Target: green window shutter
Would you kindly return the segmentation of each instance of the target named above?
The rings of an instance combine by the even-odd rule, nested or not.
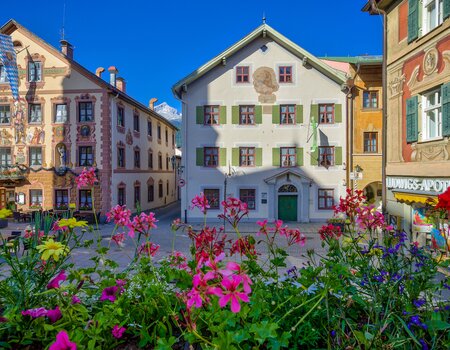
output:
[[[256,105],[255,108],[255,124],[262,124],[262,106],[260,105]]]
[[[302,123],[303,123],[303,105],[297,105],[296,108],[296,120],[297,124]]]
[[[317,122],[318,124],[319,118],[319,111],[318,104],[311,104],[311,108],[310,115],[311,118],[314,117],[316,123]]]
[[[317,147],[315,151],[310,153],[310,164],[313,166],[317,166],[318,164],[318,162],[319,152]]]
[[[278,105],[273,105],[272,110],[272,123],[275,124],[280,124],[280,106]]]
[[[238,166],[240,165],[239,158],[239,148],[232,148],[232,166]]]
[[[273,148],[272,151],[272,162],[273,166],[279,167],[280,165],[280,149],[278,148]]]
[[[204,166],[204,148],[197,148],[196,151],[196,165],[199,166]]]
[[[232,124],[239,124],[239,106],[232,106]]]
[[[335,165],[342,165],[342,147],[334,147]]]
[[[442,112],[442,132],[443,136],[450,136],[450,83],[447,83],[442,86],[441,90]],[[450,3],[450,0],[447,0],[447,3]]]
[[[220,107],[219,118],[219,122],[222,126],[222,124],[226,124],[227,120],[226,122],[226,106],[220,106],[219,109]]]
[[[443,5],[443,18],[444,20],[449,17],[450,17],[450,0],[444,0]]]
[[[409,4],[408,15],[408,44],[418,38],[419,30],[419,1],[417,0],[407,0],[409,1],[408,6]]]
[[[199,124],[204,124],[204,107],[202,106],[197,106],[196,109],[196,123]]]
[[[407,99],[406,102],[406,139],[407,143],[417,142],[418,138],[418,96],[414,96]]]
[[[219,151],[219,162],[220,166],[226,166],[227,164],[227,159],[226,148],[220,148]]]
[[[262,148],[256,148],[255,151],[255,165],[258,166],[262,166]]]
[[[340,104],[335,104],[334,106],[335,110],[334,111],[335,123],[341,123],[342,121],[342,105]]]
[[[297,166],[303,166],[304,162],[303,155],[303,148],[297,148],[296,156],[297,158]]]

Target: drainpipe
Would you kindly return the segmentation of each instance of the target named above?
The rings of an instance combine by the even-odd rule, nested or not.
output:
[[[383,135],[382,142],[382,146],[383,150],[382,155],[382,210],[383,214],[387,214],[387,204],[386,171],[386,167],[387,161],[386,157],[387,143],[387,132],[386,134],[387,126],[387,16],[386,12],[378,8],[375,0],[369,0],[373,13],[379,14],[383,16],[383,60],[382,73],[383,101],[383,108],[382,131]]]

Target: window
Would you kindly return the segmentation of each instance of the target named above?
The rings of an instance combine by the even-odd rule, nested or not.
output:
[[[442,122],[441,99],[441,90],[439,89],[428,93],[422,96],[423,120],[423,134],[422,139],[427,140],[442,137]]]
[[[166,156],[166,170],[169,170],[169,166],[170,158]]]
[[[172,139],[172,146],[175,146],[175,135],[173,132],[171,136],[173,137],[171,137]]]
[[[334,104],[319,104],[319,123],[322,124],[333,124],[334,122],[334,112],[335,108]]]
[[[29,104],[28,122],[31,123],[42,123],[42,109],[40,104]]]
[[[42,79],[42,62],[38,61],[30,61],[28,64],[28,81],[31,82],[40,82]]]
[[[250,167],[255,166],[255,148],[253,147],[241,147],[240,149],[239,147],[240,162],[240,166],[245,167]]]
[[[219,189],[204,189],[204,194],[210,206],[210,209],[219,209],[220,201],[219,197],[220,193]]]
[[[162,170],[162,155],[160,154],[158,154],[158,169],[161,170]]]
[[[140,132],[140,126],[139,119],[139,115],[135,114],[133,116],[133,130],[136,132]]]
[[[319,189],[318,192],[318,209],[321,209],[332,210],[334,205],[334,190],[332,189]]]
[[[255,191],[256,193],[255,189],[240,189],[240,200],[245,203],[246,203],[249,210],[255,210],[256,208],[256,203],[255,198],[256,196]]]
[[[30,192],[30,206],[42,206],[43,202],[43,193],[41,189],[31,189]]]
[[[148,136],[150,136],[151,138],[152,134],[152,123],[153,122],[149,121],[147,123],[147,132]]]
[[[125,168],[125,148],[123,146],[119,146],[118,149],[118,165],[116,165],[120,168]]]
[[[55,209],[65,210],[68,209],[69,200],[68,191],[69,190],[55,190]]]
[[[122,107],[118,107],[117,110],[117,123],[118,127],[125,127],[124,112],[124,108]]]
[[[148,185],[148,202],[153,202],[154,200],[154,185]]]
[[[93,164],[93,147],[91,146],[80,146],[79,149],[79,166],[92,166]]]
[[[79,210],[92,210],[92,201],[91,190],[79,190]]]
[[[219,106],[204,106],[204,124],[207,125],[218,125],[219,123]]]
[[[118,190],[118,205],[120,205],[122,206],[126,204],[125,188],[123,187],[119,187]]]
[[[319,149],[319,166],[323,166],[327,168],[334,165],[334,147],[330,146],[320,146]]]
[[[239,66],[237,67],[236,68],[236,83],[248,83],[249,81],[249,67],[247,66]]]
[[[255,123],[255,107],[253,106],[249,106],[245,105],[247,106],[239,106],[240,119],[240,124],[243,125],[254,125]]]
[[[29,165],[32,166],[38,166],[42,165],[42,148],[40,147],[30,147],[29,150]]]
[[[161,140],[161,127],[159,124],[157,127],[157,136],[158,140]]]
[[[168,196],[169,194],[169,181],[167,181],[166,186],[166,192]]]
[[[279,68],[279,82],[282,83],[291,83],[292,81],[292,66],[282,66],[280,67]]]
[[[148,155],[148,168],[153,169],[153,152],[149,152]]]
[[[10,105],[0,105],[0,124],[10,124],[11,116],[10,109]]]
[[[140,150],[134,150],[134,167],[136,168],[140,168]]]
[[[423,0],[423,22],[424,34],[425,34],[432,30],[436,27],[443,23],[443,6],[444,0]]]
[[[139,185],[135,185],[134,188],[134,203],[136,208],[140,203],[141,202],[140,199],[140,187]]]
[[[1,167],[5,167],[11,165],[12,162],[11,157],[11,148],[2,147],[1,149],[0,147],[0,165]],[[1,168],[0,170],[2,170]]]
[[[93,121],[93,106],[92,102],[79,102],[79,121],[82,122],[89,122]]]
[[[280,124],[295,124],[296,122],[296,106],[294,105],[280,105]]]
[[[168,131],[166,128],[165,133],[165,142],[168,143]]]
[[[215,147],[205,147],[204,150],[204,166],[209,167],[217,167],[219,163],[219,148]]]
[[[294,147],[281,147],[280,150],[280,154],[281,158],[280,163],[282,167],[291,167],[296,166],[296,148]]]
[[[55,109],[55,123],[65,123],[67,120],[67,105],[65,104],[56,104]]]
[[[7,78],[6,71],[3,65],[0,65],[0,83],[6,83],[8,81]]]
[[[377,137],[378,133],[376,132],[364,132],[364,153],[377,153]]]
[[[158,185],[158,192],[159,198],[162,198],[163,196],[163,184],[161,181]]]
[[[363,94],[363,108],[365,109],[374,108],[374,109],[378,108],[378,92],[376,91],[364,91]]]

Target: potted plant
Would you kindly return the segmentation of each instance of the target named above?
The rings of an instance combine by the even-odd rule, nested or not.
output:
[[[12,216],[12,211],[8,209],[0,209],[0,228],[4,228],[8,226],[8,222],[7,218]]]
[[[28,207],[32,210],[40,210],[42,209],[42,205],[39,203],[33,203]]]

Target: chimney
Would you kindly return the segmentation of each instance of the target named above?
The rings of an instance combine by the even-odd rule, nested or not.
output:
[[[73,46],[66,40],[62,39],[60,42],[61,46],[61,51],[67,58],[72,59],[73,59]]]
[[[123,77],[120,77],[116,78],[116,85],[117,89],[118,89],[124,93],[126,92],[126,83],[124,78]]]
[[[149,108],[152,110],[154,110],[154,104],[159,100],[156,98],[152,98],[151,100],[150,98],[149,104]]]
[[[105,70],[103,67],[98,67],[95,72],[96,76],[98,76],[100,79],[102,74]]]
[[[117,73],[119,72],[117,68],[114,66],[110,66],[108,69],[108,70],[110,73],[110,84],[115,87],[116,87],[116,81]]]

